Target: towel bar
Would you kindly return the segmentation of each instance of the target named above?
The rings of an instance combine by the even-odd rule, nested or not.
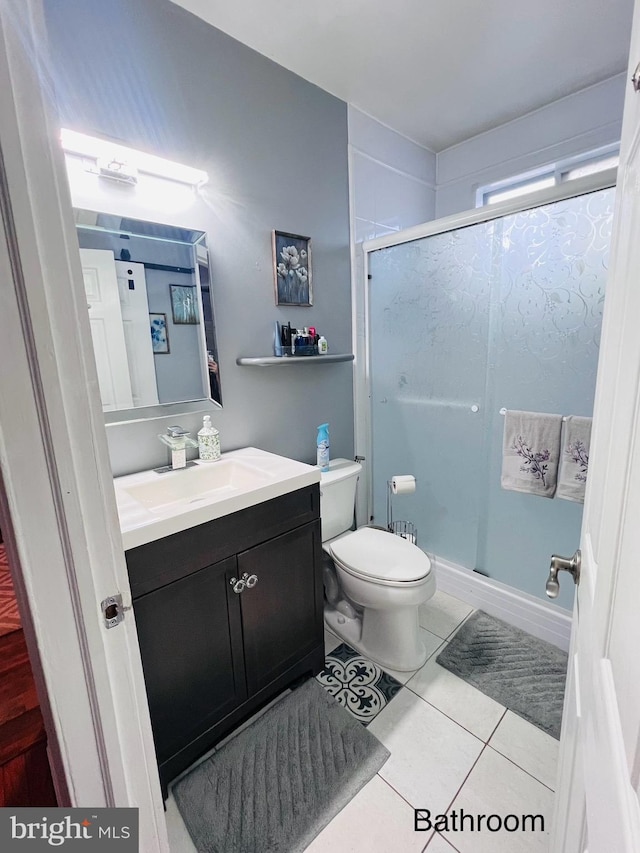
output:
[[[499,410],[499,414],[505,417],[507,410],[505,407],[503,407]],[[561,420],[565,421],[567,420],[567,416],[563,416]]]

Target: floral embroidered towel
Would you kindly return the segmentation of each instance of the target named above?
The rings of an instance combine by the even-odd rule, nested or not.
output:
[[[562,429],[561,449],[556,497],[576,502],[583,503],[588,472],[589,452],[592,419],[578,416],[567,416]]]
[[[508,410],[505,415],[501,485],[505,489],[553,498],[556,489],[559,459],[562,419],[560,415]]]

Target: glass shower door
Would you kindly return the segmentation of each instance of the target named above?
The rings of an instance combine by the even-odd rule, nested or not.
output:
[[[416,493],[393,497],[394,518],[412,522],[418,529],[418,544],[430,554],[446,555],[448,559],[472,569],[476,565],[480,501],[487,463],[484,445],[485,396],[495,224],[490,221],[373,252],[369,260],[370,367],[372,422],[374,524],[386,524],[386,482],[395,474],[414,474],[417,480]]]
[[[500,488],[504,420],[500,413],[501,408],[586,416],[592,415],[615,195],[614,188],[597,191],[512,214],[500,220],[500,261],[495,282],[489,354],[487,440],[488,469],[481,504],[477,567],[494,578],[532,594],[543,595],[543,587],[550,553],[572,553],[580,537],[582,504],[560,499],[549,500]],[[558,603],[571,609],[574,595],[568,584],[564,586]]]
[[[373,252],[370,256],[370,376],[372,423],[372,471],[375,524],[386,523],[386,482],[395,474],[414,474],[418,481],[416,494],[393,498],[394,517],[417,525],[419,545],[428,552],[535,595],[541,595],[549,553],[571,553],[579,536],[582,504],[502,490],[500,481],[504,422],[502,408],[590,416],[592,408],[615,190],[605,189],[529,209],[504,217]],[[559,603],[569,607],[572,594],[568,587]]]

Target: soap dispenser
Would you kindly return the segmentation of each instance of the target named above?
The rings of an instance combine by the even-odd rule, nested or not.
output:
[[[203,416],[203,425],[198,434],[199,458],[203,461],[215,461],[221,458],[219,431],[211,425],[211,419],[209,415]]]

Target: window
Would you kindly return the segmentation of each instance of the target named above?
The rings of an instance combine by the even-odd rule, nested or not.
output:
[[[619,144],[614,144],[582,155],[555,163],[530,172],[514,176],[508,179],[480,187],[476,194],[476,207],[493,204],[518,197],[568,181],[617,167],[619,160]]]
[[[589,161],[568,169],[562,173],[562,180],[572,180],[612,168],[617,168],[619,161],[619,154],[603,157]]]
[[[496,203],[507,200],[532,192],[550,187],[555,185],[555,179],[553,175],[546,177],[540,177],[521,182],[513,186],[486,192],[485,191],[483,205]]]

